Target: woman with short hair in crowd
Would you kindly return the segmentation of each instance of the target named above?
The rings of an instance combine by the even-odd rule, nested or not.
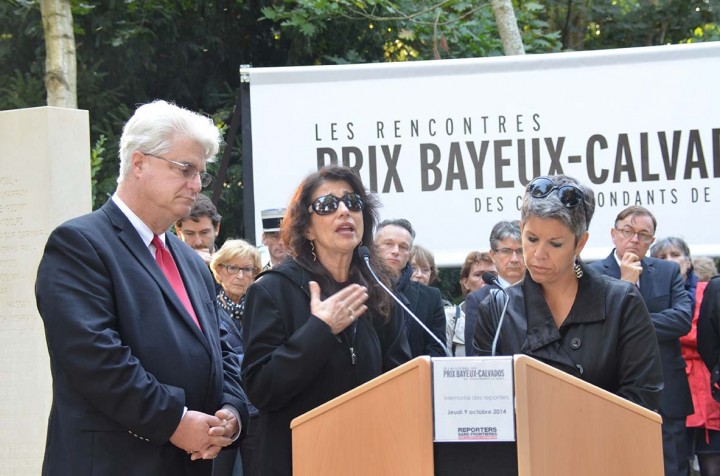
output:
[[[210,268],[216,281],[221,289],[216,298],[222,319],[221,326],[227,329],[230,343],[240,358],[239,365],[242,361],[244,356],[242,333],[246,291],[261,268],[261,259],[260,252],[248,242],[240,239],[229,239],[211,257]],[[248,401],[249,419],[245,437],[240,446],[240,462],[237,457],[239,451],[234,448],[221,450],[214,462],[213,476],[228,476],[249,475],[257,430],[258,410]]]

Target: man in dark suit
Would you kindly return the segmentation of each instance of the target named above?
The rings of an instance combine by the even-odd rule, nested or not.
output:
[[[415,233],[409,221],[404,219],[382,221],[378,226],[375,237],[375,242],[380,256],[396,278],[396,284],[395,288],[398,296],[405,304],[442,343],[445,339],[445,330],[446,326],[444,308],[441,295],[439,290],[411,280],[413,270],[408,264]],[[443,357],[448,356],[443,346],[430,336],[411,316],[405,312],[405,330],[413,358],[422,355],[429,355],[435,357]]]
[[[490,241],[491,257],[497,271],[498,282],[503,289],[523,280],[526,270],[523,259],[522,242],[519,221],[499,221],[492,229],[489,240]],[[465,323],[464,334],[466,346],[466,356],[473,356],[478,355],[473,344],[479,306],[492,289],[498,289],[498,285],[490,284],[468,294],[465,301]]]
[[[611,235],[615,248],[606,259],[593,263],[590,267],[602,273],[637,285],[651,315],[659,345],[664,384],[659,411],[663,419],[662,429],[665,476],[686,476],[688,472],[685,418],[694,411],[679,338],[690,331],[692,318],[691,301],[685,290],[677,263],[645,256],[654,239],[657,223],[655,218],[649,210],[639,206],[631,206],[620,212],[611,231]]]
[[[120,145],[120,171],[116,193],[101,209],[62,224],[50,234],[39,269],[36,285],[37,304],[44,323],[53,380],[53,401],[49,419],[43,470],[43,475],[211,475],[213,459],[221,449],[238,438],[247,415],[246,400],[240,384],[238,356],[226,342],[226,331],[220,328],[212,277],[203,260],[190,248],[166,230],[178,219],[188,214],[203,184],[207,186],[206,161],[216,155],[221,137],[210,119],[159,100],[140,107],[124,127]]]

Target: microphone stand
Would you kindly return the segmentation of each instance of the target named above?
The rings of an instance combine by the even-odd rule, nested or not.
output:
[[[406,311],[421,327],[425,332],[429,335],[442,347],[445,352],[447,357],[452,357],[452,355],[445,344],[431,331],[427,327],[385,284],[380,280],[370,265],[369,254],[369,250],[364,246],[360,246],[358,249],[358,254],[366,266],[377,283],[400,305],[402,309]]]

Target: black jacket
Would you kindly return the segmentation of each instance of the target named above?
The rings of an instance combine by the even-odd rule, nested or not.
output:
[[[441,342],[446,342],[446,320],[442,298],[439,289],[409,280],[413,270],[407,266],[396,286],[397,295],[404,303]],[[432,357],[447,357],[445,349],[422,328],[416,321],[403,310],[405,332],[407,336],[412,358],[423,355],[428,355]]]
[[[465,325],[464,332],[466,356],[475,356],[477,353],[473,344],[480,303],[488,296],[493,289],[502,289],[494,284],[488,284],[477,290],[471,292],[466,296],[465,305]]]
[[[710,280],[704,292],[698,318],[697,327],[697,345],[698,351],[706,365],[711,372],[720,362],[720,276],[716,276]]]
[[[290,423],[292,419],[372,379],[410,359],[408,345],[402,330],[401,316],[394,311],[386,324],[381,317],[366,312],[351,326],[337,336],[332,334],[330,327],[310,312],[309,274],[293,260],[289,260],[261,275],[248,289],[243,328],[245,355],[242,365],[243,378],[249,398],[260,411],[257,452],[253,460],[253,472],[257,475],[290,475],[292,471],[291,438]],[[349,342],[352,342],[358,363],[352,364]]]
[[[692,319],[692,302],[683,284],[678,265],[669,261],[646,257],[641,260],[642,272],[639,279],[640,293],[646,305],[653,323],[661,357],[662,370],[664,378],[664,389],[659,407],[661,416],[673,418],[684,418],[693,412],[692,400],[686,372],[686,363],[682,356],[679,338],[690,331]],[[590,266],[603,274],[620,279],[620,269],[615,258],[614,250],[602,261],[595,262]]]
[[[584,275],[579,281],[576,299],[566,319],[558,329],[543,295],[541,286],[533,281],[530,275],[526,275],[523,282],[507,288],[508,306],[497,347],[497,355],[526,354],[574,376],[650,409],[657,410],[663,385],[658,346],[648,312],[636,287],[624,282],[603,276],[583,266]],[[490,355],[493,340],[505,298],[502,292],[493,290],[480,306],[475,338],[479,348],[479,355]]]

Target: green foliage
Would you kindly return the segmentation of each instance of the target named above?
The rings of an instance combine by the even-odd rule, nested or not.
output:
[[[46,101],[46,92],[44,84],[44,34],[39,9],[34,7],[33,2],[11,1],[0,2],[0,110],[32,107],[44,105]]]
[[[449,300],[454,304],[458,304],[463,301],[463,296],[459,281],[460,275],[460,268],[455,267],[451,268],[445,268],[439,269],[438,281],[434,282],[433,286],[439,288],[443,297]]]
[[[502,49],[490,3],[465,0],[225,0],[221,2],[210,0],[133,0],[94,2],[72,0],[77,56],[79,108],[90,110],[92,154],[89,160],[92,173],[94,206],[102,206],[114,189],[118,170],[117,148],[121,128],[138,104],[159,98],[211,115],[220,129],[227,131],[239,87],[239,65],[272,66],[426,60],[437,58],[460,58],[502,55]],[[536,53],[720,40],[720,10],[716,0],[612,0],[600,2],[588,0],[513,0],[515,11],[526,52]],[[45,44],[38,0],[5,0],[0,2],[0,109],[45,106],[44,71]],[[239,137],[232,147],[230,168],[223,184],[219,210],[224,217],[220,237],[243,237],[241,141]],[[457,270],[442,270],[440,286],[446,298],[458,297]],[[216,175],[219,163],[209,165],[209,171]]]
[[[716,2],[705,0],[659,0],[652,2],[641,0],[614,0],[609,2],[565,1],[547,2],[553,4],[557,19],[567,20],[568,16],[567,4],[571,5],[576,15],[566,28],[584,31],[584,40],[581,45],[569,46],[578,49],[600,49],[684,43],[690,41],[708,41],[703,39],[702,33],[695,37],[698,28],[711,32],[715,31],[720,21],[720,10]],[[711,39],[718,39],[711,34]]]
[[[344,0],[334,1],[316,0],[308,0],[292,1],[286,0],[281,2],[274,2],[269,6],[262,9],[262,20],[274,33],[274,38],[288,53],[287,64],[342,64],[364,62],[376,62],[382,60],[383,45],[395,38],[386,31],[376,28],[371,20],[355,15],[355,3]]]
[[[368,61],[405,61],[415,59],[461,58],[501,55],[502,48],[490,4],[459,0],[447,0],[442,2],[409,0],[393,1],[380,0],[368,2],[342,0],[333,2],[300,0],[279,3],[263,10],[264,19],[274,22],[282,34],[294,39],[302,38],[307,52],[315,55],[314,63],[329,62],[346,63],[348,58],[337,54],[321,55],[317,48],[336,44],[330,26],[347,31],[367,27],[360,37],[366,47],[359,51],[353,43],[354,59]],[[559,51],[559,32],[550,30],[549,22],[543,17],[544,7],[538,2],[525,2],[515,8],[526,49],[530,52]],[[342,44],[346,44],[348,39],[341,39]]]
[[[104,165],[108,160],[108,155],[112,157],[114,152],[106,150],[106,146],[107,137],[101,134],[94,143],[91,149],[91,156],[90,161],[91,169],[92,191],[93,203],[98,204],[102,204],[109,199],[114,191],[116,184],[117,173],[108,176],[106,168]]]
[[[681,40],[680,43],[694,43],[703,42],[720,41],[720,24],[716,23],[708,23],[697,27],[692,31],[692,36],[684,40]]]
[[[92,172],[94,208],[102,205],[114,190],[118,171],[118,141],[122,126],[139,104],[160,98],[211,115],[222,128],[230,120],[239,84],[239,65],[245,63],[263,66],[284,64],[288,55],[267,22],[258,24],[264,2],[227,1],[216,2],[181,0],[172,3],[162,0],[136,0],[84,3],[73,0],[74,28],[77,48],[78,106],[90,111],[92,154],[88,161]],[[45,106],[44,73],[44,38],[38,1],[0,1],[0,109]],[[229,219],[223,223],[223,231],[234,236],[242,236],[242,191],[239,141],[233,145],[232,163],[220,202],[220,211]]]
[[[0,109],[17,109],[33,107],[44,101],[46,96],[46,91],[43,81],[32,74],[28,72],[24,72],[17,69],[9,73],[0,75]]]
[[[545,7],[539,3],[535,2],[525,2],[521,8],[516,9],[516,14],[526,54],[532,54],[556,52],[561,51],[561,34],[560,30],[554,28],[547,19],[547,13]]]

